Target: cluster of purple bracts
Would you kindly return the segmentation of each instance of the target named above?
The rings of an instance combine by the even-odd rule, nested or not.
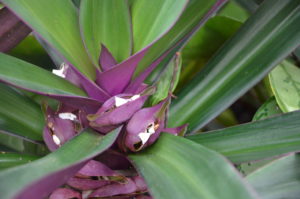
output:
[[[91,128],[103,135],[122,125],[123,127],[119,137],[110,150],[115,153],[106,153],[105,159],[99,160],[91,160],[73,177],[69,180],[64,188],[59,188],[51,194],[51,199],[66,198],[89,198],[99,197],[103,198],[107,197],[114,198],[133,198],[146,199],[151,197],[143,194],[147,193],[147,187],[144,181],[137,173],[127,159],[125,154],[129,151],[134,152],[139,151],[155,142],[161,132],[167,132],[177,135],[184,130],[186,126],[175,128],[166,128],[166,114],[171,98],[169,97],[154,106],[143,108],[144,104],[150,95],[154,93],[155,88],[144,84],[144,80],[159,62],[153,64],[147,72],[143,73],[134,81],[131,80],[136,67],[146,52],[147,48],[132,56],[118,65],[106,47],[102,46],[99,62],[103,71],[97,70],[97,78],[94,82],[86,78],[74,67],[66,63],[62,64],[61,69],[52,71],[56,74],[83,88],[89,96],[86,103],[76,103],[77,99],[71,100],[63,100],[58,109],[54,111],[49,107],[45,107],[46,123],[43,134],[44,140],[50,150],[54,151],[81,131],[86,128]],[[109,164],[114,160],[114,165]],[[91,100],[95,102],[90,103]]]

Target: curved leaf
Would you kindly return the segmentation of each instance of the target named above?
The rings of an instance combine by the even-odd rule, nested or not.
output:
[[[287,61],[284,61],[274,69],[269,75],[269,79],[271,88],[275,96],[277,102],[282,111],[285,112],[294,111],[300,109],[300,69],[291,63]]]
[[[0,155],[0,173],[2,169],[4,169],[16,166],[23,164],[25,164],[33,161],[39,158],[39,156],[25,154],[11,153],[5,153],[1,152]]]
[[[173,49],[179,50],[180,48],[188,39],[194,32],[198,30],[198,28],[204,24],[208,19],[210,17],[218,11],[218,9],[222,7],[227,0],[210,0],[204,1],[194,0],[190,0],[186,7],[186,8],[174,26],[165,34],[151,45],[149,45],[149,49],[147,53],[143,59],[139,64],[137,69],[136,74],[138,74],[146,68],[163,54],[169,52]]]
[[[248,181],[256,190],[263,199],[269,199],[298,198],[300,194],[300,188],[299,190],[300,182],[300,154],[291,155],[277,160],[255,171],[246,177]]]
[[[135,0],[132,5],[131,9],[132,17],[133,40],[134,42],[134,52],[138,51],[145,47],[171,28],[171,27],[176,21],[179,17],[186,5],[188,1],[186,0]]]
[[[300,115],[300,111],[290,113],[267,119],[223,129],[196,135],[187,136],[187,138],[225,155],[232,161],[236,163],[247,162],[280,155],[291,152],[300,151],[300,125],[299,121]]]
[[[170,198],[174,199],[193,198],[213,199],[252,198],[256,198],[254,193],[244,184],[241,178],[233,167],[223,158],[218,154],[198,144],[191,142],[186,139],[167,134],[163,134],[153,146],[140,153],[129,155],[130,159],[132,159],[138,170],[144,178],[147,184],[151,194],[156,199],[163,199]]]
[[[131,28],[129,12],[129,8],[126,1],[121,0],[86,0],[81,2],[80,9],[80,22],[81,32],[87,49],[95,65],[99,65],[99,59],[101,48],[101,44],[104,44],[109,50],[117,61],[120,62],[126,58],[130,56],[131,50]]]
[[[282,112],[279,107],[276,101],[274,96],[272,97],[270,97],[257,111],[253,117],[253,121],[264,119],[268,118],[275,115],[281,114]]]
[[[86,93],[79,88],[72,84],[66,80],[55,75],[50,72],[28,63],[13,57],[0,53],[0,81],[4,82],[23,89],[28,90],[35,93],[47,96],[57,99],[70,105],[87,109],[92,110],[100,106],[99,102],[93,99],[87,98]]]
[[[44,0],[20,0],[16,1],[6,0],[1,1],[14,12],[55,49],[67,60],[84,74],[93,80],[95,77],[95,69],[90,60],[85,50],[80,34],[78,20],[77,10],[71,0],[50,0],[52,1]]]
[[[37,195],[40,198],[44,198],[56,188],[63,184],[72,176],[90,159],[104,151],[113,144],[117,137],[120,129],[117,129],[103,137],[99,134],[91,130],[87,130],[82,133],[63,145],[63,146],[54,152],[38,160],[24,165],[4,170],[0,172],[0,178],[1,182],[0,186],[1,198],[5,199],[9,199],[13,198],[17,199],[24,198],[36,198]]]
[[[43,140],[42,135],[43,128],[44,124],[44,118],[41,109],[38,104],[37,104],[27,97],[7,86],[1,83],[0,84],[0,130],[2,130],[14,133],[30,139],[37,140]]]
[[[189,123],[189,129],[193,131],[202,127],[215,117],[266,75],[272,67],[274,67],[300,44],[300,0],[288,0],[284,1],[278,0],[267,0],[261,6],[246,22],[233,37],[218,52],[210,61],[194,80],[189,83],[186,88],[178,94],[178,100],[174,100],[170,110],[170,115],[169,122],[170,126],[177,126],[185,123]]]

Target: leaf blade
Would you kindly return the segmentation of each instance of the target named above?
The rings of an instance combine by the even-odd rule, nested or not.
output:
[[[177,137],[167,134],[163,134],[158,141],[154,145],[143,152],[137,154],[133,154],[129,156],[145,179],[152,196],[158,199],[172,198],[176,199],[187,198],[244,198],[256,198],[254,193],[252,193],[245,185],[237,174],[233,167],[228,164],[220,155],[197,144],[194,144],[183,138]],[[226,184],[224,184],[224,179],[226,179]],[[214,190],[220,190],[217,192]],[[218,167],[218,169],[213,168]]]

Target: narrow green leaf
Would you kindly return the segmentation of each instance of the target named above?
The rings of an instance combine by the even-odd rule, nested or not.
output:
[[[87,76],[92,79],[95,78],[95,69],[90,60],[86,52],[82,41],[80,35],[77,10],[71,0],[32,0],[20,0],[16,1],[6,0],[1,1],[11,9],[35,31],[59,52],[63,57]]]
[[[282,198],[290,199],[295,198],[293,199],[299,198],[300,192],[300,188],[299,190],[300,184],[300,154],[295,154],[297,155],[292,155],[284,157],[269,164],[261,168],[247,176],[247,179],[252,186],[256,189],[260,196],[264,199],[284,199]]]
[[[52,95],[58,95],[81,96],[86,96],[86,94],[79,88],[72,84],[66,80],[55,75],[50,72],[28,63],[13,57],[0,53],[0,80],[5,82],[22,88]]]
[[[0,152],[0,173],[1,171],[1,170],[12,167],[28,163],[33,161],[39,158],[39,156],[24,154],[12,153],[8,153]]]
[[[253,118],[253,121],[264,119],[265,119],[272,116],[277,115],[282,113],[282,112],[279,107],[274,96],[270,98],[258,109]]]
[[[236,163],[247,162],[280,155],[291,152],[300,151],[300,125],[299,121],[300,115],[300,111],[296,111],[271,118],[237,126],[196,135],[187,136],[187,138],[225,155],[232,161]]]
[[[118,62],[120,62],[130,56],[131,50],[131,28],[130,21],[129,8],[126,1],[121,0],[86,0],[81,2],[80,9],[80,23],[82,35],[87,49],[95,65],[98,65],[101,48],[101,44],[104,44],[109,50]]]
[[[63,146],[54,152],[44,157],[30,163],[20,166],[4,170],[0,172],[0,190],[2,199],[9,199],[17,197],[27,187],[40,181],[49,179],[49,187],[45,193],[48,194],[53,190],[56,184],[59,186],[65,182],[69,177],[64,175],[58,178],[52,177],[59,174],[70,168],[83,163],[104,151],[113,144],[119,133],[119,129],[117,129],[103,137],[98,133],[91,130],[87,130],[82,133],[63,145]],[[35,193],[42,187],[36,186],[32,186],[30,192]],[[40,199],[48,195],[39,195]],[[41,183],[41,186],[46,186],[46,183]],[[47,188],[43,187],[41,188],[45,189]]]
[[[13,89],[4,84],[0,83],[0,130],[8,131],[9,132],[20,135],[27,138],[35,140],[42,140],[42,132],[44,124],[44,118],[41,110],[38,104],[34,102],[29,98],[25,96]]]
[[[200,145],[189,141],[187,139],[167,134],[163,134],[157,142],[151,147],[140,153],[129,155],[130,159],[132,159],[138,170],[145,179],[151,194],[156,199],[162,199],[173,198],[171,199],[196,198],[211,199],[256,198],[255,196],[244,183],[233,167],[223,158],[219,154]]]
[[[133,32],[134,48],[134,52],[138,51],[145,47],[167,31],[169,30],[179,17],[185,7],[187,0],[135,0],[132,5],[131,11],[132,15]]]
[[[183,38],[183,37],[196,30],[200,26],[198,26],[201,19],[205,21],[204,17],[207,13],[218,0],[210,0],[204,1],[194,0],[190,0],[186,7],[186,8],[174,26],[153,45],[147,52],[147,53],[143,59],[139,64],[137,69],[136,74],[139,74],[144,69],[148,66],[164,52],[168,49],[173,46]],[[177,51],[183,44],[177,47]]]
[[[21,136],[16,135],[0,130],[0,143],[1,145],[6,147],[11,150],[14,151],[27,154],[42,155],[49,153],[49,151],[45,145],[41,143],[33,141]],[[40,132],[41,134],[43,133],[41,132]]]
[[[178,100],[175,100],[171,107],[170,112],[169,125],[174,126],[181,125],[185,123],[189,123],[189,129],[194,131],[202,127],[214,118],[260,80],[275,66],[300,44],[300,0],[266,0],[254,14],[248,19],[234,36],[225,44],[198,75],[178,95]]]
[[[229,1],[229,3],[225,6],[224,7],[218,14],[220,16],[225,16],[236,20],[242,22],[247,21],[245,20],[249,17],[249,13],[244,9],[237,3],[234,1]]]
[[[225,42],[239,29],[242,23],[233,19],[223,16],[215,16],[208,20],[191,39],[185,46],[182,51],[183,63],[183,70],[180,79],[179,87],[185,87],[186,83],[193,79],[195,76],[203,67],[208,61]]]
[[[300,109],[300,69],[291,63],[287,61],[284,61],[274,69],[269,75],[269,80],[271,88],[274,94],[279,106],[283,112],[288,112]]]

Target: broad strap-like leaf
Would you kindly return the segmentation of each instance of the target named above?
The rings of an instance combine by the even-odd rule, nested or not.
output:
[[[211,199],[256,198],[256,194],[252,192],[243,181],[233,166],[228,163],[224,158],[217,153],[198,144],[192,142],[184,138],[178,137],[168,134],[162,134],[161,136],[155,144],[144,151],[139,153],[130,155],[130,157],[140,174],[144,177],[151,195],[156,199],[176,199],[191,198]]]
[[[39,158],[39,156],[33,155],[24,154],[14,153],[7,153],[1,152],[0,155],[0,172],[4,169],[13,167],[24,164],[31,162]]]
[[[0,143],[3,147],[4,146],[13,151],[19,152],[24,154],[43,155],[44,155],[50,152],[49,151],[46,146],[46,145],[40,142],[34,141],[22,136],[16,135],[12,133],[1,130],[0,131]]]
[[[285,154],[291,152],[300,151],[300,124],[299,120],[300,116],[300,111],[296,111],[267,119],[223,129],[195,135],[187,136],[187,138],[198,143],[199,143],[224,155],[232,161],[236,163],[247,162]]]
[[[0,130],[4,130],[33,140],[42,140],[42,133],[44,122],[43,115],[40,106],[29,98],[25,96],[20,93],[6,85],[0,83],[0,126]]]
[[[215,117],[260,80],[275,66],[300,44],[300,0],[266,0],[257,11],[252,15],[232,38],[219,50],[202,71],[178,94],[178,99],[171,105],[169,124],[171,126],[177,126],[188,122],[190,130],[194,131],[202,127]]]
[[[285,60],[275,68],[272,71],[269,75],[269,80],[271,88],[275,96],[277,102],[279,106],[283,112],[295,111],[300,109],[300,69],[296,66],[289,62]]]
[[[132,21],[134,52],[137,52],[151,43],[158,38],[172,27],[183,11],[185,7],[188,2],[187,0],[150,0],[152,1],[144,0],[134,0],[131,9],[132,17]]]
[[[126,1],[122,0],[85,0],[81,2],[80,9],[80,26],[83,39],[86,47],[95,65],[98,65],[101,48],[101,44],[104,44],[109,50],[117,61],[120,62],[124,60],[130,56],[132,46],[131,35],[131,25],[130,21],[129,8]]]
[[[300,184],[300,154],[294,154],[289,156],[281,158],[255,171],[246,177],[248,181],[256,190],[263,199],[284,199],[282,198],[290,199],[294,199],[299,198],[300,192],[300,188],[299,190]]]
[[[16,1],[6,0],[1,1],[24,21],[37,33],[55,49],[67,60],[84,74],[91,79],[95,79],[95,69],[90,60],[85,50],[80,34],[77,9],[73,4],[71,0],[50,0],[52,1],[44,0],[20,0]]]
[[[190,0],[186,7],[186,8],[176,23],[168,32],[158,39],[153,43],[149,45],[150,48],[146,55],[138,66],[136,74],[138,74],[145,69],[158,58],[169,50],[176,47],[178,51],[180,48],[191,35],[201,26],[227,2],[227,0],[210,0],[204,1],[194,0]]]
[[[98,133],[91,130],[86,130],[65,144],[60,148],[54,152],[36,161],[20,166],[4,170],[0,172],[0,190],[2,199],[44,198],[56,188],[63,184],[71,177],[90,159],[101,153],[110,147],[116,139],[120,130],[119,128],[103,137]]]
[[[11,49],[13,48],[27,36],[31,31],[31,29],[26,25],[10,11],[6,8],[2,8],[0,11],[0,22],[1,26],[0,33],[0,52],[7,52]]]
[[[31,64],[5,54],[0,53],[0,81],[4,82],[23,89],[43,95],[58,99],[62,101],[78,107],[82,107],[82,106],[91,108],[99,106],[98,102],[92,99],[87,98],[86,93],[79,88],[62,78],[55,75],[50,72],[38,67]]]

